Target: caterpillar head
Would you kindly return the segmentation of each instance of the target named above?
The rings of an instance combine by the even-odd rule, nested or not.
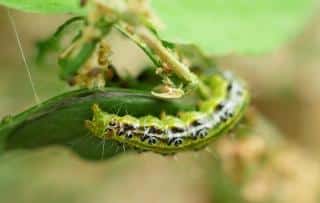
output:
[[[92,106],[93,116],[92,120],[86,120],[85,123],[85,127],[91,131],[94,135],[99,137],[103,137],[105,132],[105,128],[106,124],[113,120],[113,115],[108,115],[104,114],[97,104],[95,104]]]

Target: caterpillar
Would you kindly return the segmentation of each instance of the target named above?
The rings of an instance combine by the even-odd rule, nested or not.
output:
[[[85,122],[87,127],[93,135],[106,140],[114,140],[118,142],[143,151],[151,151],[163,154],[173,154],[181,151],[190,150],[197,150],[206,146],[213,139],[231,130],[240,121],[249,102],[249,94],[243,82],[236,78],[229,72],[225,72],[220,74],[215,74],[210,77],[208,84],[211,90],[211,96],[206,100],[201,102],[198,107],[198,111],[191,111],[179,112],[176,116],[163,114],[160,118],[149,115],[137,118],[130,115],[120,116],[102,111],[98,105],[93,105],[93,118]]]

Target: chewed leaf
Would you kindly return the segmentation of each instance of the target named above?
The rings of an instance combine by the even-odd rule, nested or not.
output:
[[[27,12],[44,13],[48,14],[49,13],[75,13],[79,14],[84,13],[85,10],[80,7],[80,0],[26,0],[0,0],[0,5],[3,5],[10,8],[16,9]]]
[[[209,53],[213,53],[217,55],[232,53],[242,54],[247,53],[260,53],[270,51],[284,43],[291,37],[295,35],[299,30],[312,10],[313,0],[231,0],[227,1],[219,0],[153,0],[151,3],[157,15],[159,15],[164,24],[163,28],[160,32],[160,36],[166,40],[174,42],[187,43],[193,43],[199,46]]]
[[[175,99],[183,97],[184,93],[184,91],[182,89],[171,87],[164,85],[160,85],[156,87],[155,87],[152,92],[152,96],[153,94],[155,97],[167,99]]]
[[[63,37],[71,32],[75,32],[77,34],[73,39],[79,35],[79,30],[84,22],[84,18],[80,16],[79,16],[68,19],[65,23],[58,27],[58,28],[54,34],[48,38],[44,40],[37,42],[37,55],[36,59],[37,63],[42,64],[45,60],[46,56],[51,52],[58,52],[61,48]]]
[[[81,66],[83,65],[93,52],[95,48],[97,42],[96,41],[88,43],[87,43],[82,46],[81,49],[77,50],[77,54],[73,56],[70,56],[66,58],[60,58],[59,60],[59,64],[61,67],[61,71],[60,75],[62,79],[67,80],[71,79],[71,77],[75,75]]]

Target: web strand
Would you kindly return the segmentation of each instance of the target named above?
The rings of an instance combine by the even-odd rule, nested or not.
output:
[[[33,81],[29,65],[28,66],[27,60],[24,53],[20,39],[14,19],[9,9],[7,9],[7,14],[13,30],[15,35],[16,40],[18,45],[21,56],[24,64],[27,75],[32,89],[35,101],[38,106],[40,103],[40,99],[36,91],[35,85]]]

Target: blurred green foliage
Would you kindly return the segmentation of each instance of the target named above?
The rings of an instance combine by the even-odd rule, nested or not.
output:
[[[252,53],[259,53],[271,51],[287,41],[297,33],[311,15],[314,7],[314,0],[284,0],[280,1],[276,0],[230,0],[226,1],[216,0],[152,0],[151,3],[156,13],[164,24],[164,29],[160,30],[160,36],[169,41],[180,43],[190,43],[198,45],[208,53],[212,53],[216,55],[223,55],[229,53],[237,53],[241,54]],[[70,13],[79,14],[84,13],[84,9],[80,7],[80,0],[67,1],[59,0],[0,0],[0,4],[17,9],[30,12],[53,13]]]
[[[311,16],[314,0],[263,0],[228,0],[226,1],[220,0],[155,0],[152,3],[156,12],[164,23],[164,28],[160,33],[163,38],[170,41],[185,43],[193,43],[200,46],[208,53],[212,53],[216,55],[222,55],[232,53],[242,54],[251,53],[259,53],[271,51],[289,40],[289,38],[295,36],[305,22],[307,18]]]
[[[80,1],[78,0],[27,0],[29,1],[21,0],[0,0],[0,4],[5,6],[8,7],[20,10],[27,12],[33,12],[49,14],[58,13],[79,13],[83,12],[81,8],[80,7]]]

